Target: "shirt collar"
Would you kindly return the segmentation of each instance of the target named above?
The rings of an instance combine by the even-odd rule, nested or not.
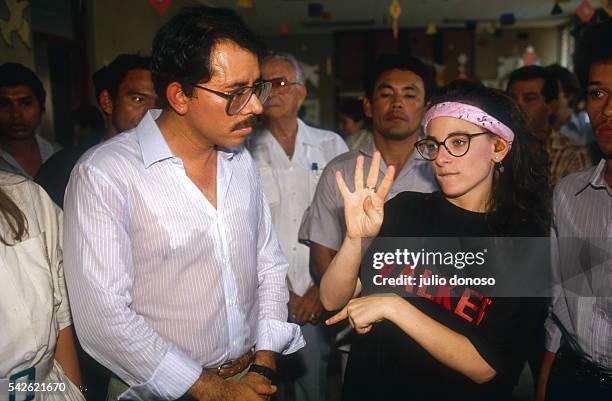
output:
[[[145,168],[149,167],[153,164],[160,161],[174,157],[174,156],[155,121],[161,115],[161,110],[154,110],[152,109],[147,112],[136,128],[136,130]]]
[[[604,175],[606,167],[606,159],[602,159],[597,166],[591,175],[583,183],[580,187],[576,194],[577,195],[583,191],[590,186],[597,189],[607,189],[607,184],[605,180]]]
[[[153,109],[148,111],[135,129],[137,134],[145,167],[146,169],[157,162],[167,159],[175,157],[164,138],[155,121],[160,116],[162,111],[158,109]],[[241,151],[242,147],[233,149],[229,149],[218,147],[216,148],[226,160],[230,160]]]

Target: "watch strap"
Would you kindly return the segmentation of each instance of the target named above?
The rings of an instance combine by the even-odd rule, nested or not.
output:
[[[266,366],[255,364],[251,364],[250,369],[249,367],[249,372],[253,372],[261,375],[265,377],[271,381],[272,383],[276,383],[277,377],[277,376],[276,372],[272,369]]]

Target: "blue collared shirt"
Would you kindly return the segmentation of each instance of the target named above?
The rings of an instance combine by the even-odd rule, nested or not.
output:
[[[217,152],[217,208],[213,207],[186,174],[182,161],[173,155],[155,121],[160,111],[150,111],[135,129],[124,133],[92,149],[83,156],[74,169],[67,189],[65,205],[65,267],[75,326],[83,347],[92,355],[131,386],[121,397],[139,400],[176,399],[186,392],[197,379],[203,367],[213,367],[239,357],[252,348],[291,354],[304,345],[298,325],[287,323],[288,292],[286,285],[287,264],[272,228],[269,210],[264,199],[255,166],[248,152],[241,149]]]

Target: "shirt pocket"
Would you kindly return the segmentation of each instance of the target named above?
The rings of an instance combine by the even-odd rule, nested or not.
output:
[[[16,364],[26,362],[26,366],[37,362],[42,352],[54,348],[57,334],[57,324],[53,319],[53,311],[61,303],[61,294],[55,294],[49,261],[43,235],[41,234],[11,246],[2,246],[2,270],[0,274],[1,286],[3,292],[0,313],[4,333],[5,327],[8,336],[3,335],[0,341],[0,349],[10,349],[8,357]],[[4,359],[4,354],[0,359]]]
[[[278,184],[274,171],[271,166],[263,166],[259,168],[259,172],[261,179],[262,188],[270,208],[273,208],[279,205],[280,201],[280,192]]]

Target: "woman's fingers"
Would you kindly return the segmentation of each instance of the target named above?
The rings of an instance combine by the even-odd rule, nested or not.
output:
[[[363,175],[364,161],[364,157],[360,155],[360,156],[357,157],[356,162],[354,178],[354,187],[355,193],[364,187]]]
[[[371,330],[373,326],[371,324],[362,328],[355,328],[355,331],[359,334],[365,334],[371,331]]]
[[[376,151],[373,156],[372,162],[368,173],[366,185],[367,188],[375,188],[378,180],[379,171],[380,167],[380,161],[381,157],[380,152]]]
[[[350,192],[345,182],[341,172],[340,171],[336,171],[336,179],[337,185],[343,197],[344,198],[345,198],[350,195]]]
[[[370,220],[373,223],[377,224],[380,220],[380,216],[373,204],[373,201],[372,196],[367,196],[364,201],[363,207],[365,212],[367,216]]]
[[[325,321],[326,326],[327,325],[332,325],[341,321],[347,318],[348,316],[348,305],[335,315]]]
[[[384,200],[385,200],[393,184],[394,177],[395,173],[395,166],[389,166],[386,172],[382,182],[377,192],[378,195]]]

